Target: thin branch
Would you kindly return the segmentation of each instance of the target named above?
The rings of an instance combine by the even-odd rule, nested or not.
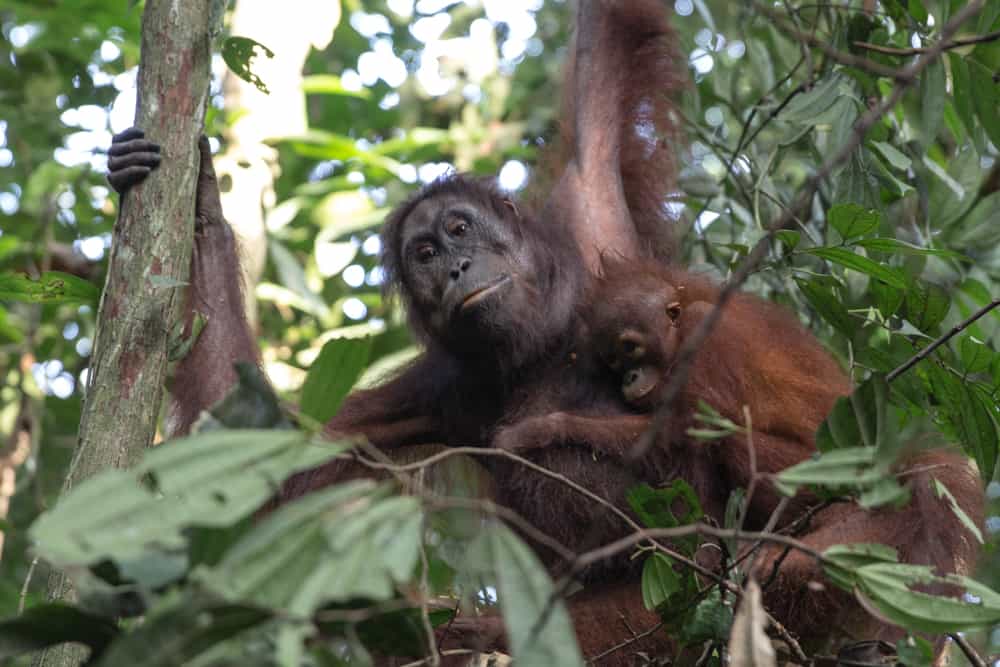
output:
[[[427,658],[431,667],[441,667],[441,656],[439,652],[432,622],[431,623],[428,601],[428,594],[430,589],[429,580],[429,562],[427,556],[426,545],[421,544],[420,553],[421,570],[420,583],[421,592],[420,599],[420,615],[422,627],[426,637],[430,653]],[[426,533],[426,525],[423,525],[421,533]]]
[[[568,564],[577,558],[577,554],[549,535],[541,531],[515,511],[487,499],[479,498],[444,497],[436,495],[421,496],[422,501],[428,506],[434,509],[466,509],[479,511],[490,516],[495,516],[502,519],[513,526],[530,540],[548,548]]]
[[[904,363],[886,375],[886,379],[889,383],[930,355],[932,352],[994,309],[1000,306],[1000,297],[998,297],[962,322],[956,325],[950,330],[930,344]]]
[[[805,210],[810,204],[821,183],[827,179],[839,165],[848,160],[862,142],[869,129],[898,104],[907,90],[912,86],[920,72],[940,55],[941,49],[964,22],[981,11],[985,0],[974,0],[957,13],[942,29],[942,41],[908,66],[903,68],[890,97],[868,111],[855,123],[850,139],[806,181],[799,196],[767,230],[766,234],[758,241],[733,273],[730,279],[720,292],[715,306],[684,342],[679,350],[667,385],[661,395],[660,404],[653,417],[651,425],[626,456],[630,461],[638,461],[649,451],[671,415],[672,404],[686,383],[694,356],[720,319],[723,307],[767,254],[773,235],[794,220],[800,210]]]
[[[948,635],[959,647],[965,656],[974,667],[987,667],[986,661],[979,655],[975,649],[961,633],[952,633]]]
[[[927,53],[930,47],[921,47],[901,48],[885,46],[862,41],[856,41],[852,44],[857,47],[887,55],[904,57]],[[941,47],[941,51],[947,51],[967,46],[995,41],[1000,39],[1000,30],[972,37],[953,40]]]
[[[478,447],[453,447],[413,463],[400,465],[373,462],[359,459],[360,462],[375,469],[382,469],[398,472],[406,472],[423,468],[450,457],[458,455],[495,457],[504,458],[515,462],[535,472],[555,480],[607,509],[619,518],[633,530],[639,532],[644,531],[644,527],[611,502],[561,474],[552,471],[540,465],[506,450]],[[650,539],[652,545],[665,554],[705,576],[714,580],[719,578],[716,573],[665,545]]]
[[[753,3],[757,10],[768,17],[785,32],[790,34],[798,43],[805,43],[819,50],[830,59],[841,64],[862,70],[874,75],[892,79],[902,82],[912,74],[903,69],[898,69],[881,64],[866,58],[843,52],[831,46],[828,41],[797,29],[781,12],[777,12],[763,2],[758,1]]]
[[[646,540],[661,539],[674,539],[696,535],[743,541],[762,541],[786,546],[802,552],[822,564],[829,564],[828,560],[821,552],[794,538],[774,533],[719,528],[700,522],[671,528],[643,529],[595,549],[580,555],[574,563],[574,572],[579,572],[600,561],[617,555]],[[730,592],[738,592],[740,588],[730,583]]]
[[[594,656],[586,659],[588,664],[598,664],[602,659],[652,635],[656,632],[663,628],[664,624],[661,622],[648,629],[640,633],[636,634],[624,641]]]

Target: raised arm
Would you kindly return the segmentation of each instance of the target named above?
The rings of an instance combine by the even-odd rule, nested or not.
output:
[[[676,125],[671,96],[682,87],[684,59],[679,56],[663,3],[652,0],[580,0],[574,46],[563,87],[562,134],[556,142],[558,157],[553,163],[566,165],[548,198],[547,218],[562,220],[570,224],[592,272],[597,273],[602,252],[631,257],[650,250],[659,259],[671,258],[673,246],[672,228],[664,200],[675,187],[674,140]]]

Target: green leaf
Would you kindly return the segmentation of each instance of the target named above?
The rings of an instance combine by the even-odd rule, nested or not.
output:
[[[728,639],[733,620],[733,608],[723,602],[718,587],[713,587],[707,596],[699,602],[691,614],[687,615],[682,625],[678,628],[681,641],[690,644],[708,641],[724,641]]]
[[[996,146],[1000,146],[1000,92],[1000,88],[993,78],[994,71],[974,59],[967,59],[973,93],[972,97],[977,116],[991,142]]]
[[[106,559],[122,562],[132,562],[152,552],[182,552],[187,549],[186,526],[229,526],[254,512],[275,493],[281,482],[294,472],[315,467],[346,447],[342,444],[311,445],[302,433],[286,431],[231,431],[218,430],[170,442],[149,450],[134,471],[111,470],[98,474],[68,492],[54,508],[40,515],[29,531],[39,554],[58,567],[89,566]],[[138,483],[147,477],[154,488]]]
[[[981,529],[961,507],[957,500],[945,484],[935,478],[933,481],[933,487],[937,497],[947,500],[950,508],[963,525],[976,539],[981,544],[985,544]]]
[[[904,154],[887,142],[875,141],[870,143],[889,163],[894,168],[901,171],[906,171],[912,166],[912,162],[909,157]]]
[[[959,346],[962,365],[966,373],[979,373],[987,371],[991,366],[995,353],[982,341],[971,335],[966,335],[961,340]]]
[[[257,55],[258,46],[267,58],[274,58],[274,52],[265,46],[254,40],[246,37],[233,36],[224,39],[221,49],[221,54],[229,69],[240,78],[253,85],[261,92],[269,95],[269,90],[259,76],[251,71],[251,62]]]
[[[953,375],[948,371],[935,364],[927,364],[927,371],[932,394],[940,405],[939,415],[950,428],[963,447],[976,461],[984,481],[992,480],[997,461],[1000,442],[992,415],[995,410],[995,404],[988,391],[981,391]]]
[[[959,223],[946,229],[947,238],[950,244],[969,248],[975,252],[977,248],[993,246],[1000,242],[1000,192],[994,192],[981,199]]]
[[[323,347],[315,362],[311,366],[303,386],[301,405],[302,412],[321,423],[326,423],[337,413],[343,400],[367,366],[372,346],[373,337],[368,336],[360,338],[343,338],[330,340]]]
[[[704,516],[697,494],[688,482],[678,479],[663,488],[655,489],[646,484],[640,484],[628,489],[626,496],[629,505],[642,524],[650,528],[670,528],[695,523]]]
[[[887,476],[888,472],[875,466],[875,448],[862,446],[832,450],[788,468],[780,473],[777,478],[777,486],[782,493],[792,495],[800,486],[809,485],[828,488],[840,488],[870,485],[876,484]]]
[[[665,555],[659,552],[654,552],[644,561],[641,582],[641,586],[644,604],[647,609],[653,611],[668,601],[673,595],[681,590],[681,583],[678,575],[675,571],[671,560]]]
[[[799,243],[801,239],[801,233],[794,230],[779,230],[774,234],[783,245],[786,252],[793,250]]]
[[[873,602],[880,612],[895,623],[912,630],[934,634],[985,628],[1000,622],[1000,594],[969,578],[956,575],[935,576],[929,566],[910,565],[897,563],[877,563],[858,568],[855,573],[860,590]],[[938,587],[950,593],[946,596],[919,592],[930,587]],[[976,598],[975,603],[962,598],[966,592]]]
[[[6,659],[69,642],[83,643],[89,647],[98,656],[120,631],[114,620],[93,615],[61,603],[44,603],[27,609],[19,616],[0,621],[0,659]]]
[[[862,239],[855,241],[853,245],[861,246],[867,250],[877,252],[935,256],[970,261],[965,255],[950,250],[920,247],[894,238],[876,237],[877,238]]]
[[[935,663],[935,646],[928,640],[917,636],[909,635],[896,643],[896,649],[897,657],[900,663],[909,667],[933,667]]]
[[[915,280],[908,288],[905,299],[905,318],[918,329],[926,333],[933,333],[936,328],[947,315],[950,308],[950,297],[947,291],[938,285],[919,280]]]
[[[865,235],[876,229],[880,221],[880,216],[876,210],[867,210],[855,204],[840,204],[831,208],[828,213],[828,221],[841,235],[846,240]]]
[[[261,625],[272,617],[268,611],[241,604],[231,604],[192,592],[171,594],[146,615],[142,624],[113,642],[100,661],[97,667],[129,667],[135,665],[154,667],[172,667],[176,665],[187,665],[222,643],[249,629]]]
[[[558,596],[554,596],[552,584],[544,568],[532,551],[503,524],[493,523],[473,544],[470,550],[486,554],[486,561],[492,565],[496,574],[497,590],[515,664],[542,667],[554,665],[583,665],[583,659],[575,640],[569,616]]]
[[[968,66],[964,58],[958,54],[953,52],[947,54],[952,78],[952,97],[955,108],[968,134],[972,136],[977,132],[977,126],[975,122],[973,97],[975,93],[972,87]]]
[[[861,272],[883,281],[889,285],[900,288],[906,288],[905,279],[899,270],[876,262],[868,258],[857,254],[845,248],[835,247],[819,247],[806,250],[806,252],[853,270]]]
[[[50,271],[42,274],[38,280],[33,280],[24,274],[14,273],[0,273],[0,300],[9,300],[36,303],[78,303],[90,305],[96,305],[100,297],[100,289],[92,283],[73,275],[55,271]]]
[[[371,481],[363,480],[330,487],[307,495],[278,509],[240,539],[216,566],[201,575],[203,584],[233,602],[242,601],[300,616],[309,616],[322,604],[360,599],[385,600],[393,597],[397,584],[409,580],[419,559],[423,514],[415,498],[387,495],[388,487],[376,487]]]
[[[918,87],[921,99],[920,115],[921,123],[921,130],[925,145],[931,145],[935,140],[944,116],[944,107],[947,99],[945,66],[941,58],[935,58],[921,73]]]
[[[833,288],[827,284],[815,278],[807,279],[795,278],[796,283],[811,306],[829,323],[841,333],[851,339],[857,331],[857,326]]]
[[[869,286],[869,290],[873,297],[876,305],[883,317],[887,318],[896,313],[903,303],[905,291],[888,285],[880,281],[870,281]]]
[[[817,431],[817,447],[822,452],[848,449],[862,445],[876,448],[874,463],[891,464],[898,453],[900,443],[898,437],[900,427],[889,408],[889,388],[883,375],[875,373],[848,396],[838,398],[831,413]],[[882,483],[881,494],[892,490]]]
[[[778,116],[779,120],[812,126],[819,123],[831,121],[830,112],[842,95],[841,85],[844,80],[840,74],[834,74],[819,81],[808,91],[794,97]]]

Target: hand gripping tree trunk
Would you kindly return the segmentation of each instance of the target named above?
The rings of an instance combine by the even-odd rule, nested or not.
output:
[[[136,122],[161,147],[164,158],[162,167],[123,197],[122,210],[114,230],[107,280],[99,311],[97,333],[77,446],[62,492],[103,469],[132,466],[152,443],[163,396],[170,340],[179,318],[191,257],[194,220],[195,189],[198,173],[198,138],[202,131],[210,74],[211,39],[222,12],[223,0],[146,0],[143,17]],[[85,650],[75,645],[64,645],[39,654],[33,664],[47,667],[77,665],[85,658]],[[48,583],[50,599],[71,600],[76,596],[71,584],[62,573],[53,572]]]

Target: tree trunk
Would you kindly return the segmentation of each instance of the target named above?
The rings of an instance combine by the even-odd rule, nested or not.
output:
[[[189,270],[193,238],[195,191],[198,169],[197,141],[202,130],[210,75],[211,38],[222,12],[223,0],[147,0],[143,14],[136,124],[161,146],[163,162],[142,185],[132,188],[123,199],[115,228],[107,278],[99,312],[96,339],[77,446],[62,493],[104,469],[132,466],[152,443],[163,397],[168,345],[180,312]],[[77,665],[86,657],[86,650],[76,645],[64,645],[39,654],[33,664],[47,667]],[[70,601],[76,597],[71,583],[63,573],[53,572],[49,580],[49,598]]]

